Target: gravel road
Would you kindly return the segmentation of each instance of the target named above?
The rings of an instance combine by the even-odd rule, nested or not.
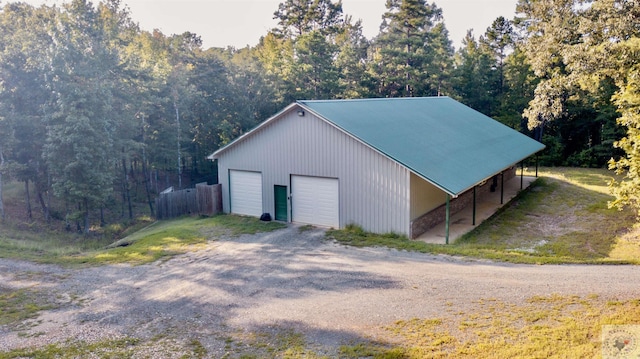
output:
[[[148,338],[160,335],[170,335],[180,339],[197,338],[214,357],[224,355],[225,333],[263,331],[275,328],[289,328],[304,334],[308,342],[326,353],[350,341],[377,338],[381,327],[400,319],[445,317],[452,307],[459,311],[472,310],[477,300],[492,299],[518,304],[533,296],[554,294],[587,296],[593,293],[605,298],[640,298],[640,266],[532,265],[513,265],[428,255],[378,248],[351,248],[324,240],[324,231],[319,229],[300,232],[298,227],[290,226],[279,231],[213,241],[203,250],[142,266],[117,265],[83,269],[66,269],[55,266],[0,259],[0,285],[6,288],[37,288],[53,295],[66,305],[43,313],[22,331],[0,327],[0,351],[76,339],[91,341],[125,337]]]

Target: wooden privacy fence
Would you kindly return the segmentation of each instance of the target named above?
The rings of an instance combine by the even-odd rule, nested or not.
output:
[[[156,216],[158,220],[172,218],[184,215],[215,215],[222,211],[221,184],[211,185],[204,183],[198,183],[195,188],[163,193],[156,198]]]

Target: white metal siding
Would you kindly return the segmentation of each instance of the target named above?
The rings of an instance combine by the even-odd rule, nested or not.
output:
[[[253,172],[232,170],[229,171],[231,208],[232,213],[254,216],[260,216],[262,213],[262,175],[258,172]]]
[[[338,179],[330,178],[299,176],[291,176],[292,205],[292,221],[296,222],[336,228],[340,228],[339,217],[339,183]]]
[[[295,107],[288,112],[244,140],[220,154],[218,160],[219,174],[228,173],[229,168],[262,172],[263,192],[263,209],[267,212],[272,212],[274,207],[273,185],[290,186],[291,175],[299,175],[334,178],[339,179],[339,198],[340,228],[350,224],[358,224],[366,230],[379,233],[394,232],[408,235],[410,219],[409,197],[410,189],[409,171],[401,165],[376,152],[362,143],[308,112],[303,117],[297,116]],[[229,212],[229,192],[223,189],[223,204],[225,212]],[[219,179],[224,189],[228,187],[228,176],[221,175]]]

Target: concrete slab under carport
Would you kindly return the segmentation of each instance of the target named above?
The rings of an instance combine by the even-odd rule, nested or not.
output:
[[[504,183],[504,204],[500,203],[501,192],[499,185],[495,192],[490,192],[477,199],[476,210],[476,225],[472,225],[473,213],[473,205],[471,204],[459,212],[451,216],[449,232],[449,244],[454,243],[454,241],[472,230],[495,213],[503,206],[509,203],[521,190],[521,176],[517,175]],[[415,239],[426,243],[441,244],[446,244],[446,229],[444,221]],[[536,180],[536,177],[524,176],[522,179],[522,190],[528,188],[530,184]]]

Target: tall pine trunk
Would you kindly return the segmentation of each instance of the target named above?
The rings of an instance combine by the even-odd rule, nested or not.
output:
[[[155,215],[150,191],[151,182],[150,184],[152,174],[148,171],[147,167],[146,150],[146,126],[144,114],[143,112],[141,115],[142,127],[141,125],[142,139],[142,169],[145,189],[150,210],[151,217],[155,217]]]
[[[181,158],[181,149],[180,122],[179,109],[177,104],[178,103],[174,101],[174,105],[176,117],[177,139],[177,162],[178,184],[178,189],[182,189],[182,181]]]
[[[83,233],[86,235],[89,234],[89,230],[90,228],[89,223],[90,225],[89,218],[89,205],[88,198],[84,198],[84,229]]]
[[[43,192],[40,190],[38,190],[37,193],[38,200],[41,206],[42,211],[44,218],[46,222],[49,222],[49,211],[48,206],[47,206],[43,196]]]
[[[83,231],[80,219],[80,214],[81,214],[83,210],[82,207],[83,203],[79,202],[77,204],[77,211],[74,217],[75,217],[76,225],[76,229],[77,233],[83,233]]]
[[[5,161],[3,155],[2,148],[0,148],[0,219],[4,220],[5,218],[5,214],[3,200],[2,190],[3,186],[2,177],[2,171],[4,168]]]
[[[147,170],[145,151],[143,147],[143,155],[142,170],[144,178],[144,185],[147,197],[151,217],[155,217],[155,216],[151,194],[150,184],[149,182],[151,174]]]
[[[48,223],[50,220],[51,197],[51,191],[52,193],[51,186],[52,186],[51,181],[51,175],[47,169],[47,188],[46,195],[47,193],[46,200],[46,218]]]
[[[123,196],[123,200],[126,200],[126,205],[127,203],[128,209],[129,219],[133,219],[132,207],[130,191],[129,176],[127,170],[126,162],[126,158],[123,156],[122,160],[123,174],[123,189],[124,191]]]
[[[65,207],[65,230],[67,231],[71,231],[71,223],[69,219],[69,204],[67,200],[65,199],[64,205]]]
[[[32,212],[30,194],[30,190],[29,181],[27,178],[24,182],[25,186],[25,197],[27,214],[29,219],[31,220],[33,219]]]

